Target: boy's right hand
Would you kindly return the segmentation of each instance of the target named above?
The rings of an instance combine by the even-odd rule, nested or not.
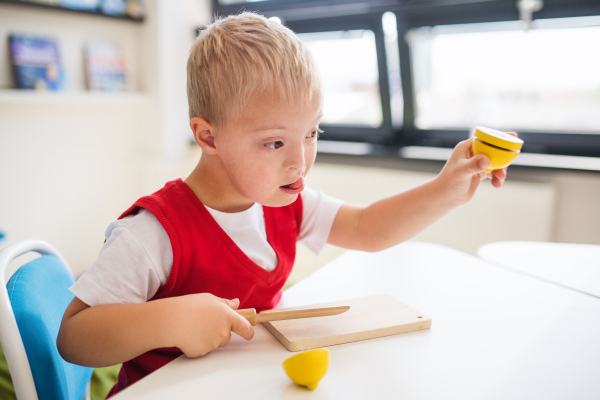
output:
[[[229,343],[232,331],[247,340],[253,339],[254,333],[254,328],[246,319],[235,312],[239,305],[239,299],[228,300],[220,298],[208,293],[201,293],[172,298],[177,303],[174,308],[173,319],[174,330],[170,330],[174,337],[174,346],[179,348],[186,356],[193,358],[205,355],[219,347],[225,346]]]

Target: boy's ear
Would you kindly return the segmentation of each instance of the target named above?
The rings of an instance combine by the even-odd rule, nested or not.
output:
[[[191,119],[190,124],[196,143],[201,147],[202,151],[208,154],[216,154],[216,147],[214,141],[214,129],[212,125],[207,121],[202,118],[196,117]]]

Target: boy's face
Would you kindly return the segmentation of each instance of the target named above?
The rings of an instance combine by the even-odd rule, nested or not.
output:
[[[304,188],[303,179],[314,163],[317,147],[318,125],[322,115],[322,104],[321,97],[316,95],[308,105],[286,106],[268,96],[262,96],[251,99],[249,103],[238,120],[215,132],[214,143],[230,182],[228,183],[240,202],[257,203],[273,207],[280,207],[290,204],[296,200],[298,195]]]

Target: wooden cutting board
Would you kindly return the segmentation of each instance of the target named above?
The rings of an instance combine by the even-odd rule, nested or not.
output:
[[[403,303],[388,294],[376,296],[289,308],[273,310],[271,311],[281,311],[340,306],[350,306],[350,310],[342,314],[332,316],[279,321],[263,322],[264,326],[290,351],[300,351],[398,334],[427,329],[431,328],[431,318]]]

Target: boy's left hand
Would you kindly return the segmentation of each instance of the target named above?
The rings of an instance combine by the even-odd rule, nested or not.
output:
[[[484,172],[489,166],[490,162],[487,156],[480,154],[473,156],[472,151],[472,144],[473,138],[461,142],[456,146],[446,164],[437,179],[439,180],[444,189],[445,198],[457,204],[463,204],[467,202],[472,198],[478,187],[481,180],[488,178],[492,178],[492,185],[496,188],[500,188],[506,179],[507,173],[507,168],[492,171],[491,173]],[[517,136],[517,134],[511,132],[510,135]]]

